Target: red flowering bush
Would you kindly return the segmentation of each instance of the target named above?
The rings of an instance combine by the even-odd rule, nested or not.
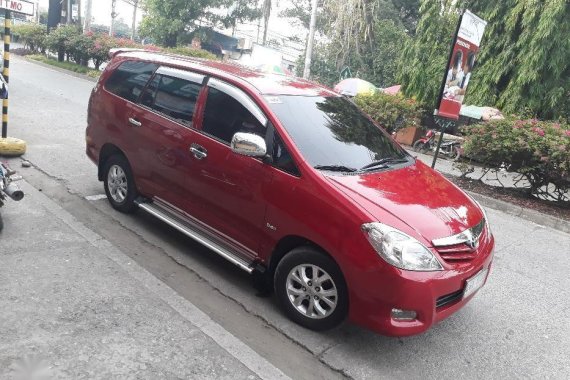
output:
[[[92,60],[94,65],[97,70],[100,68],[101,64],[109,60],[109,50],[117,47],[121,46],[119,39],[109,36],[106,34],[101,34],[92,37],[93,44],[88,48],[88,52],[89,56]],[[129,42],[129,44],[133,42],[129,40],[124,40]],[[120,42],[123,42],[122,38]]]
[[[216,59],[216,56],[204,50],[181,47],[170,49],[163,48],[153,45],[141,45],[129,39],[112,37],[106,34],[95,34],[91,32],[83,34],[76,27],[69,26],[65,26],[52,30],[46,39],[47,46],[50,51],[58,53],[58,58],[61,62],[66,58],[86,67],[91,60],[97,71],[103,63],[109,60],[109,50],[115,48],[138,48],[151,51],[163,51],[183,55],[211,59]]]
[[[529,191],[531,195],[570,204],[570,125],[533,119],[527,120],[521,120],[513,118],[506,119],[467,127],[463,131],[466,136],[464,146],[465,154],[482,163],[488,168],[494,170],[505,168],[509,171],[519,173],[527,180],[530,186]]]

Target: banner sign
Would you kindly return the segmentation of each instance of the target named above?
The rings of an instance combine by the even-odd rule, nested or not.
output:
[[[437,114],[442,117],[458,120],[459,114],[475,62],[476,56],[479,50],[480,44],[487,22],[470,12],[467,9],[460,19],[447,67],[442,84],[439,98]]]
[[[34,14],[34,3],[26,1],[18,0],[0,0],[0,9],[10,10],[11,11],[21,13],[26,15],[33,16]]]

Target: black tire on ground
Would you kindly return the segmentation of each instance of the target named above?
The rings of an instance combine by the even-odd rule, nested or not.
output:
[[[345,320],[348,312],[348,292],[346,283],[339,267],[332,259],[323,253],[311,247],[306,246],[293,249],[283,257],[277,266],[274,277],[274,284],[275,292],[282,309],[291,320],[302,326],[312,330],[320,331],[330,329],[338,325]],[[295,274],[301,274],[300,270],[307,276],[296,276],[301,282],[295,280]],[[313,268],[317,268],[317,273],[313,273]],[[294,302],[298,302],[298,306],[294,306]],[[298,307],[305,310],[299,310]]]
[[[1,213],[0,214],[0,231],[2,231],[3,227],[3,221]]]
[[[138,195],[132,172],[130,165],[125,157],[121,155],[113,155],[106,160],[104,168],[104,187],[107,198],[112,207],[121,212],[126,213],[133,213],[137,208],[135,201]]]
[[[428,149],[427,143],[423,142],[420,140],[416,141],[412,146],[412,147],[415,152],[425,153],[429,150]]]

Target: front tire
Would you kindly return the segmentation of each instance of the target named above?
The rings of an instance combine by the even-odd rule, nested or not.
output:
[[[419,140],[413,143],[412,147],[415,152],[423,153],[426,153],[429,149],[428,144],[420,140]]]
[[[105,162],[104,175],[104,187],[108,200],[112,207],[121,212],[126,213],[133,213],[137,208],[135,201],[138,195],[135,184],[131,168],[126,158],[121,155],[113,155]]]
[[[319,331],[330,329],[338,325],[346,318],[348,311],[348,293],[346,284],[340,268],[331,258],[311,247],[299,247],[289,252],[279,263],[276,269],[274,279],[275,292],[283,310],[290,319],[300,325],[309,329]]]

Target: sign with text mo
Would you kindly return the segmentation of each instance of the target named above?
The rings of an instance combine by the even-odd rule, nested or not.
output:
[[[0,0],[0,9],[10,10],[11,11],[21,13],[27,15],[34,16],[34,3],[26,1],[18,0]]]

